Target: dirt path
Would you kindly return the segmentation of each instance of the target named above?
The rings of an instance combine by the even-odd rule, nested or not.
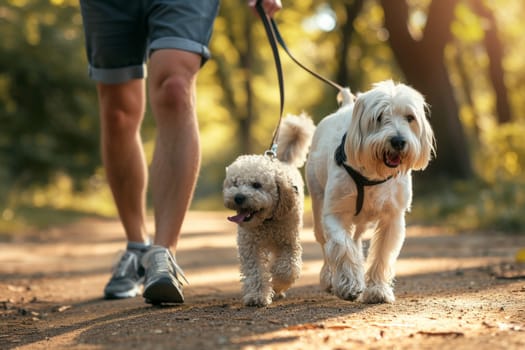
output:
[[[0,242],[0,349],[303,349],[511,349],[525,349],[525,278],[502,278],[498,268],[511,261],[518,248],[525,248],[525,235],[515,236],[480,234],[448,235],[437,229],[410,227],[407,240],[397,265],[396,303],[392,305],[371,305],[342,301],[319,290],[318,282],[321,254],[309,224],[303,231],[304,267],[302,276],[284,300],[279,300],[267,308],[243,308],[239,302],[240,288],[235,242],[235,226],[225,220],[227,213],[205,213],[191,212],[186,223],[177,257],[191,283],[185,290],[187,302],[182,306],[154,307],[145,304],[141,298],[112,301],[101,300],[101,293],[117,251],[123,247],[120,225],[116,221],[84,220],[68,227],[58,228],[9,242]]]

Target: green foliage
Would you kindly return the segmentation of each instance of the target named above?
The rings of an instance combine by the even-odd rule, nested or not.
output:
[[[468,231],[481,229],[490,231],[523,232],[525,225],[525,218],[522,213],[525,206],[525,182],[507,181],[501,181],[491,184],[481,181],[449,181],[443,180],[438,183],[426,184],[430,189],[424,189],[425,185],[420,185],[416,187],[418,195],[416,195],[411,213],[408,216],[408,223],[444,226],[456,231]]]
[[[412,213],[409,217],[409,221],[413,222],[448,226],[453,229],[462,231],[480,229],[513,232],[522,232],[525,228],[525,217],[523,213],[525,206],[525,181],[523,169],[525,162],[525,126],[518,124],[507,124],[499,126],[493,125],[482,133],[483,138],[478,151],[474,152],[476,171],[478,178],[468,181],[457,181],[443,180],[437,182],[418,184],[416,174],[416,197]]]
[[[86,63],[82,47],[82,35],[80,18],[77,5],[67,5],[60,1],[53,1],[54,5],[44,0],[28,1],[9,1],[0,6],[0,32],[3,38],[0,42],[0,126],[0,160],[3,166],[2,178],[12,186],[24,187],[48,183],[59,170],[67,173],[79,183],[93,172],[98,162],[98,122],[96,116],[96,105],[93,84],[86,79]]]
[[[457,20],[452,24],[452,31],[456,37],[464,43],[479,43],[483,39],[484,35],[484,31],[482,20],[474,13],[472,11],[467,4],[459,4],[456,8],[456,16]]]
[[[525,155],[525,125],[513,123],[491,127],[483,133],[482,145],[479,151],[475,156],[477,161],[478,172],[482,178],[490,184],[494,184],[500,182],[510,182],[514,181],[519,182],[525,181],[524,177]]]

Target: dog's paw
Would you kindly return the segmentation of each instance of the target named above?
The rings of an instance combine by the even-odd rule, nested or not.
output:
[[[273,296],[273,300],[285,299],[284,298],[286,297],[286,293],[281,291],[282,292],[277,293],[276,291]]]
[[[253,293],[255,294],[248,294],[243,297],[243,303],[245,306],[254,307],[264,307],[270,305],[272,302],[272,295],[267,295],[257,294]]]
[[[341,271],[337,271],[337,273],[332,274],[332,290],[335,295],[340,298],[346,300],[353,301],[357,299],[361,293],[365,290],[365,286],[364,277],[362,271],[355,272],[350,269],[342,269]]]
[[[279,259],[272,265],[271,269],[271,273],[272,277],[271,282],[274,292],[278,294],[279,293],[284,292],[290,288],[293,284],[299,277],[301,272],[302,264],[300,253],[300,248],[297,248],[292,254],[291,252],[288,258],[288,253]]]
[[[375,284],[367,287],[362,294],[359,300],[364,303],[372,304],[385,303],[395,303],[395,298],[392,287],[386,284]]]
[[[349,281],[342,285],[339,285],[334,288],[333,289],[334,294],[338,297],[345,300],[353,301],[357,299],[364,290],[364,286],[359,283],[356,283],[356,281]]]
[[[274,275],[272,283],[273,290],[275,295],[284,294],[284,292],[290,288],[295,280],[294,277],[286,277],[289,279],[285,279],[281,276],[276,278]]]

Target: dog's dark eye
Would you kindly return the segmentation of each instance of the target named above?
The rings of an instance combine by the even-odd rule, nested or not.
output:
[[[414,121],[415,119],[416,118],[412,115],[407,115],[406,118],[407,122],[410,123]]]
[[[383,118],[383,114],[381,113],[377,118],[377,123],[381,123]]]
[[[262,187],[261,183],[257,182],[253,182],[255,183],[252,183],[252,187],[255,189],[260,189]]]

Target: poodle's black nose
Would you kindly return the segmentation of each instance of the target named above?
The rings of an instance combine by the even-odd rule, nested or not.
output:
[[[240,205],[244,202],[246,198],[245,195],[241,194],[236,194],[234,198],[234,200],[236,204]]]
[[[390,142],[393,148],[398,151],[401,151],[404,147],[406,143],[405,139],[403,137],[399,136],[395,136],[390,139]]]

